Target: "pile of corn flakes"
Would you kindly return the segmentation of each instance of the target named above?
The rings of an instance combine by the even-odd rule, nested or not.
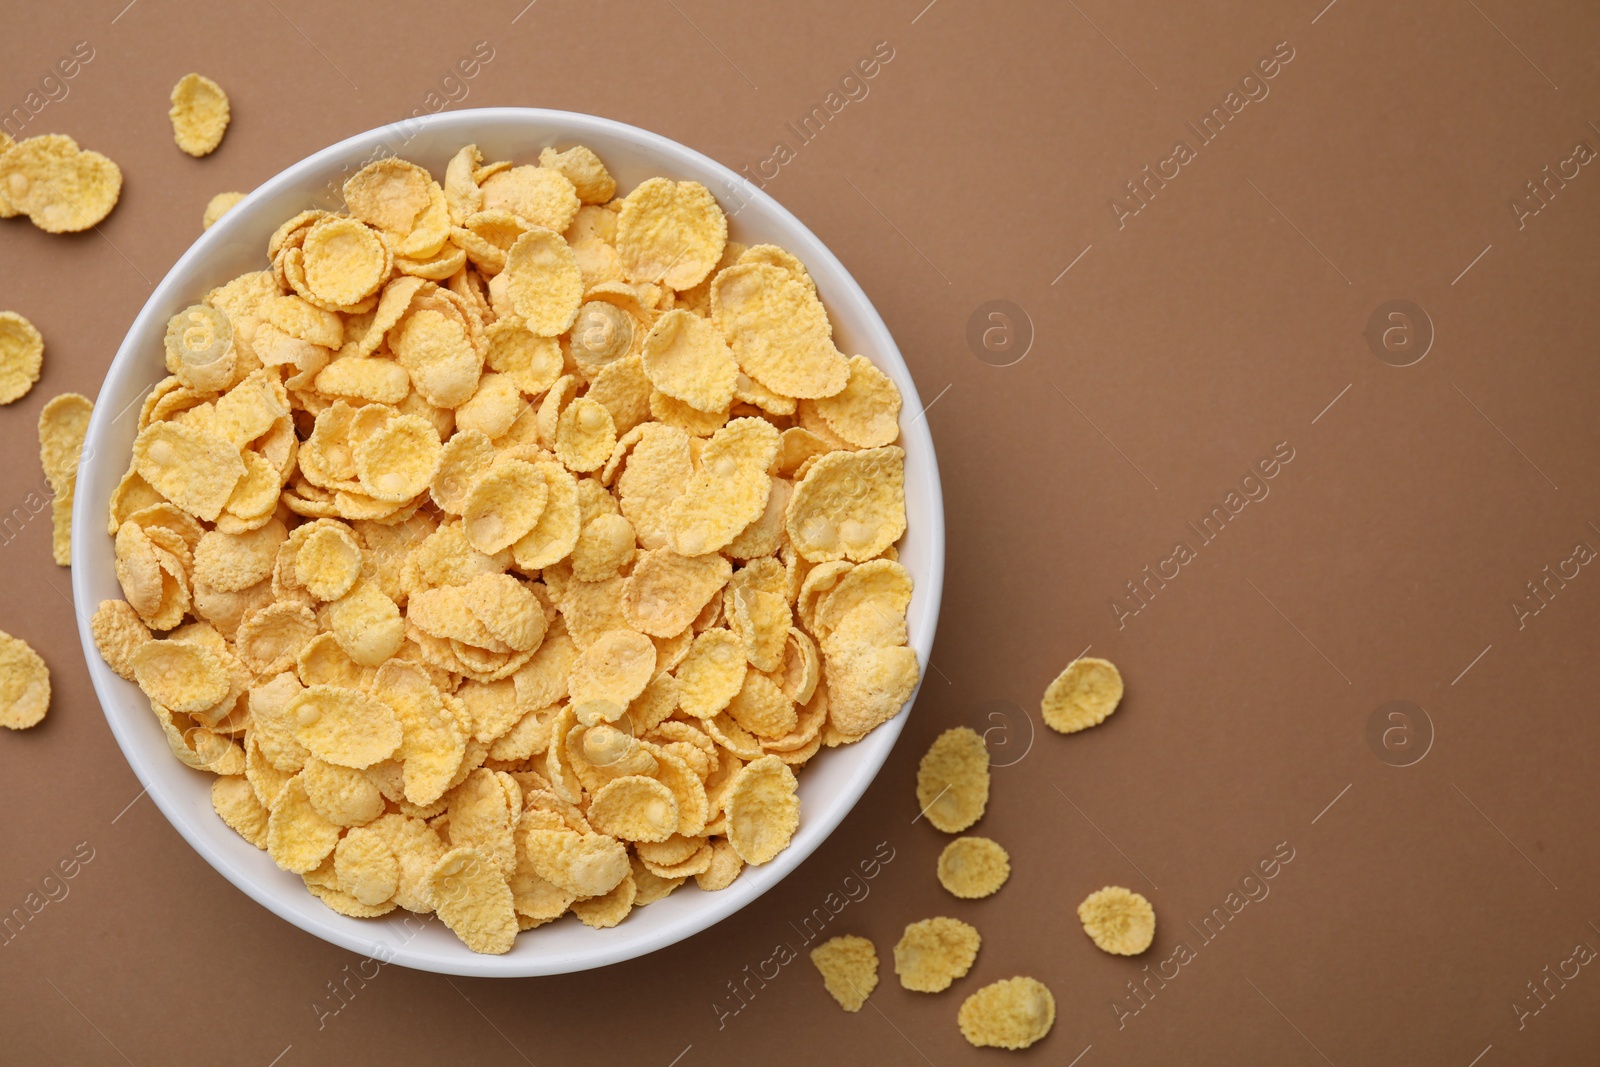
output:
[[[570,913],[605,928],[693,879],[716,890],[785,850],[800,821],[796,772],[823,747],[852,743],[899,712],[920,677],[905,625],[913,582],[893,547],[906,528],[898,390],[868,358],[841,354],[812,277],[790,252],[728,241],[726,217],[703,185],[652,177],[624,196],[590,149],[544,150],[537,165],[488,162],[469,144],[442,176],[395,157],[369,164],[345,183],[346,212],[307,211],[283,223],[266,248],[271,267],[232,280],[173,318],[165,342],[167,376],[145,398],[130,468],[111,499],[109,523],[124,600],[101,603],[92,628],[105,661],[144,690],[178,760],[214,775],[212,802],[221,818],[342,915],[435,912],[475,952],[506,953],[518,933]]]

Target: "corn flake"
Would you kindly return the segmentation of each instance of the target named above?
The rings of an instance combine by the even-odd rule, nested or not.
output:
[[[1027,1048],[1048,1034],[1055,1020],[1055,1001],[1049,989],[1042,983],[1030,977],[1014,977],[985,986],[967,998],[958,1012],[958,1023],[964,1037],[973,1045],[979,1047],[996,1047],[1014,1050]]]
[[[431,870],[429,886],[439,918],[475,952],[501,955],[511,949],[518,928],[511,890],[502,872],[492,859],[473,848],[457,847],[445,853]]]
[[[1009,855],[1003,847],[988,838],[972,836],[957,838],[945,847],[938,860],[937,872],[940,883],[952,894],[963,899],[978,899],[992,895],[1002,887],[1010,875]]]
[[[810,952],[810,959],[821,975],[826,989],[846,1012],[858,1012],[877,985],[879,960],[872,942],[866,938],[852,935],[845,935],[828,939]]]
[[[763,756],[745,765],[738,773],[729,789],[725,805],[728,818],[728,841],[746,863],[757,864],[768,862],[785,849],[798,826],[800,802],[797,793],[797,781],[789,767],[775,756]]]
[[[15,730],[34,726],[43,719],[49,706],[51,689],[48,670],[42,658],[23,640],[0,631],[0,726]]]
[[[1116,666],[1105,659],[1084,658],[1073,661],[1047,688],[1041,703],[1041,712],[1046,724],[1060,733],[1072,733],[1100,724],[1115,710],[1124,692],[1123,680]]]
[[[1140,894],[1121,887],[1108,886],[1091,894],[1079,905],[1078,915],[1085,931],[1099,948],[1108,953],[1118,955],[1137,955],[1148,949],[1153,941],[1155,929],[1155,915],[1151,903]]]
[[[50,233],[78,232],[95,226],[109,214],[119,198],[123,174],[115,163],[98,152],[82,150],[71,137],[51,134],[24,139],[0,154],[0,188],[11,208],[28,216],[36,227]]]
[[[44,346],[41,334],[27,319],[15,312],[0,312],[0,404],[8,404],[24,396],[38,379],[41,371]]]
[[[924,755],[919,765],[917,787],[917,803],[934,827],[948,833],[957,833],[973,825],[982,815],[987,804],[990,781],[988,753],[982,737],[968,727],[957,727],[942,732]]]
[[[905,989],[922,992],[941,992],[969,971],[975,959],[981,943],[981,937],[976,929],[968,924],[949,917],[936,917],[909,924],[894,949],[895,971]]]
[[[621,269],[629,281],[662,284],[674,290],[688,289],[703,280],[721,257],[727,236],[727,219],[708,190],[698,182],[674,182],[664,178],[651,178],[640,184],[623,199],[618,216],[615,242]]]
[[[203,157],[215,150],[222,140],[230,119],[230,103],[226,94],[216,82],[202,75],[191,73],[184,76],[172,89],[169,116],[173,126],[175,141],[180,149],[191,156]]]

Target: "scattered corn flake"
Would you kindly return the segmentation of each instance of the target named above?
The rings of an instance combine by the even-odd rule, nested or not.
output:
[[[202,219],[203,229],[208,230],[226,213],[239,203],[246,194],[238,192],[225,192],[214,195],[208,202],[204,210]]]
[[[878,984],[879,960],[872,942],[868,938],[852,935],[832,937],[810,952],[810,959],[822,977],[827,991],[845,1011],[854,1013],[859,1011]]]
[[[40,656],[23,640],[0,631],[0,726],[15,730],[32,727],[44,718],[50,702],[50,682],[48,669]]]
[[[937,867],[938,880],[952,894],[963,899],[979,899],[993,894],[1003,886],[1010,874],[1009,854],[1002,846],[990,839],[976,836],[960,837],[949,843],[940,854]]]
[[[973,1045],[979,1047],[995,1047],[1014,1050],[1027,1048],[1048,1034],[1055,1020],[1055,1001],[1049,989],[1035,978],[1019,976],[993,983],[975,992],[964,1001],[958,1013],[958,1023],[964,1037]]]
[[[9,404],[25,395],[40,376],[44,346],[42,336],[29,320],[15,312],[3,311],[0,315],[0,404]]]
[[[1136,955],[1148,949],[1153,941],[1156,921],[1153,907],[1144,896],[1121,887],[1108,886],[1089,895],[1078,907],[1078,915],[1085,931],[1099,948],[1108,953],[1119,955]]]
[[[11,208],[28,216],[35,226],[49,233],[79,232],[94,227],[108,215],[119,198],[123,174],[114,162],[98,152],[82,150],[71,137],[52,134],[24,139],[0,153],[0,186]]]
[[[52,492],[52,552],[54,561],[61,566],[70,566],[70,527],[78,465],[93,408],[91,400],[77,393],[66,393],[53,398],[41,410],[38,422],[41,462]]]
[[[933,993],[942,991],[968,972],[976,958],[981,942],[979,932],[967,923],[948,917],[936,917],[909,924],[894,949],[895,969],[902,986],[908,990]]]
[[[957,833],[968,828],[980,819],[987,804],[990,783],[989,758],[983,738],[970,728],[962,726],[946,730],[938,736],[919,762],[916,801],[933,827],[948,833]]]
[[[222,140],[230,119],[230,104],[228,96],[214,80],[196,73],[184,75],[172,90],[169,114],[178,148],[191,156],[203,157],[215,150]]]
[[[1073,660],[1047,688],[1040,707],[1046,725],[1061,733],[1073,733],[1099,724],[1115,711],[1124,691],[1123,680],[1116,666],[1107,660],[1092,657]]]

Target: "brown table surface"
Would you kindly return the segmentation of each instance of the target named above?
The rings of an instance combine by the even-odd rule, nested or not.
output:
[[[26,519],[45,494],[33,423],[44,401],[67,389],[92,394],[150,288],[192,241],[213,192],[247,189],[325,144],[431,106],[531,105],[587,111],[650,128],[752,172],[790,144],[767,187],[837,252],[881,310],[912,366],[939,449],[948,521],[947,586],[929,677],[897,750],[851,817],[784,885],[706,933],[649,957],[587,974],[514,981],[456,979],[367,964],[280,921],[213,873],[140,793],[95,703],[75,631],[67,571],[50,565],[48,514],[4,528],[0,628],[28,639],[50,662],[56,696],[44,725],[0,738],[6,821],[0,912],[45,899],[45,876],[75,852],[93,857],[0,950],[0,1061],[31,1064],[586,1063],[1001,1063],[962,1041],[954,1016],[973,989],[1019,973],[1044,980],[1059,1004],[1054,1032],[1022,1058],[1051,1063],[1516,1064],[1592,1062],[1600,1027],[1600,871],[1594,703],[1600,544],[1595,360],[1600,108],[1593,5],[1518,5],[1499,0],[1216,2],[1131,12],[1105,0],[987,6],[956,0],[756,6],[719,0],[449,5],[95,0],[12,11],[0,36],[0,109],[45,105],[21,132],[64,132],[121,163],[123,200],[97,233],[52,238],[18,219],[0,226],[0,306],[25,313],[48,338],[44,379],[0,416],[0,511]],[[915,818],[915,764],[933,735],[962,722],[987,731],[998,765],[983,832],[1011,849],[1012,881],[988,901],[955,901],[933,877],[945,836]],[[877,849],[892,857],[828,928],[874,939],[883,981],[861,1014],[841,1013],[803,957],[736,1000],[729,984],[744,982]],[[985,939],[973,972],[939,996],[900,989],[890,953],[905,923],[941,913],[974,922]],[[1038,721],[1042,688],[1084,646],[1119,663],[1129,687],[1120,711],[1098,730],[1061,738]],[[1099,953],[1080,931],[1075,905],[1105,883],[1144,892],[1160,916],[1155,947],[1136,960]],[[168,89],[191,68],[219,79],[235,116],[221,150],[199,162],[175,150],[166,114]],[[808,144],[792,130],[874,49],[893,54]],[[81,41],[94,55],[65,85],[41,82]],[[494,56],[465,81],[447,76],[482,41]],[[1273,879],[1246,880],[1276,850]]]

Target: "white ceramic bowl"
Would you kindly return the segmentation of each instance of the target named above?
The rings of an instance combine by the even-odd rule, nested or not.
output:
[[[168,318],[218,285],[246,271],[265,268],[267,240],[278,224],[309,207],[339,208],[343,179],[373,158],[394,153],[442,176],[446,162],[463,144],[476,143],[487,158],[533,163],[544,145],[586,144],[604,160],[624,191],[655,174],[706,184],[730,215],[730,236],[747,244],[772,242],[792,251],[808,267],[831,314],[841,350],[867,355],[893,378],[902,395],[908,529],[899,552],[916,585],[908,616],[910,642],[926,674],[940,602],[944,555],[942,498],[933,444],[914,382],[887,328],[851,275],[806,226],[751,183],[699,153],[658,135],[606,119],[558,111],[499,108],[437,114],[360,134],[306,158],[263,184],[196,241],[157,287],[124,339],[100,390],[84,449],[72,522],[73,588],[87,664],[110,727],[134,771],[166,818],[212,866],[252,898],[295,926],[354,952],[410,967],[463,976],[533,976],[589,969],[641,956],[703,930],[749,903],[794,870],[847,815],[887,759],[912,704],[856,745],[824,750],[800,773],[801,825],[789,848],[765,866],[747,868],[730,888],[709,894],[690,883],[607,930],[591,930],[570,917],[518,937],[514,950],[504,956],[475,955],[439,922],[425,924],[401,910],[381,919],[346,918],[326,908],[292,875],[225,826],[209,804],[210,775],[187,768],[172,755],[142,693],[107,667],[95,649],[87,620],[100,600],[121,597],[105,523],[109,498],[128,464],[141,397],[164,375],[162,338]]]

